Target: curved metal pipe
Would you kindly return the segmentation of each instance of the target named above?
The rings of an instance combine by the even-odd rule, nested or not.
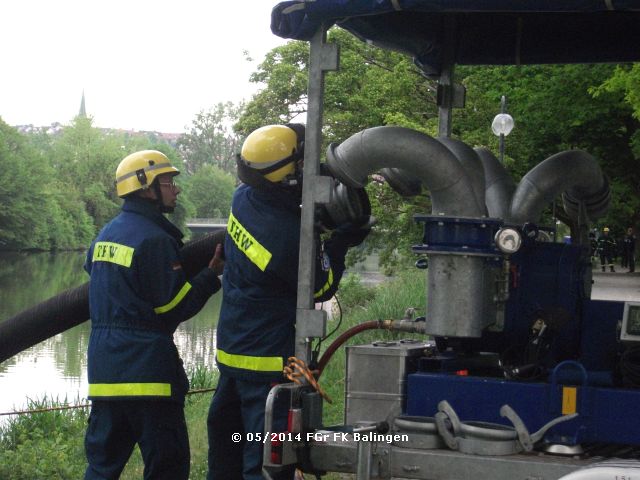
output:
[[[444,143],[422,133],[405,128],[388,126],[368,129],[355,134],[339,145],[331,145],[327,153],[327,164],[333,175],[345,184],[356,187],[363,187],[367,181],[367,176],[381,168],[397,168],[404,178],[413,175],[431,192],[432,215],[442,215],[479,218],[485,216],[485,205],[479,203],[474,192],[472,182],[458,158]],[[477,290],[482,288],[484,259],[474,256],[431,253],[429,258],[427,302],[428,306],[425,332],[432,335],[458,337],[479,337],[487,321],[483,318],[484,306],[484,296]],[[464,302],[450,302],[450,294],[453,290],[468,300]]]
[[[413,175],[407,171],[396,168],[384,168],[380,170],[380,174],[384,177],[391,188],[402,196],[405,197],[412,197],[421,193],[422,185],[420,181]]]
[[[485,188],[485,201],[489,217],[503,219],[509,216],[509,212],[512,196],[516,189],[516,183],[508,172],[491,151],[483,147],[474,149],[480,160],[484,170]]]
[[[565,191],[565,197],[575,204],[584,203],[585,211],[590,220],[594,220],[603,214],[608,207],[610,195],[608,182],[601,170],[596,159],[588,153],[579,150],[563,151],[551,156],[528,172],[521,180],[513,196],[507,221],[519,224],[538,221],[543,209],[559,195]],[[577,220],[579,213],[579,208],[569,209],[568,214]]]
[[[477,153],[467,144],[459,140],[448,137],[438,137],[437,140],[444,145],[453,153],[460,163],[467,174],[471,183],[473,193],[479,206],[485,206],[485,179],[483,165]]]
[[[342,143],[330,145],[327,154],[327,164],[333,175],[345,184],[355,187],[364,187],[367,182],[367,175],[385,167],[395,167],[415,175],[431,192],[432,213],[455,216],[480,217],[484,215],[484,205],[480,206],[472,192],[473,188],[469,179],[460,163],[449,149],[428,135],[403,127],[384,126],[367,129],[353,135]]]
[[[473,193],[479,206],[485,205],[485,183],[483,167],[479,157],[473,149],[466,144],[458,140],[447,137],[438,137],[436,140],[446,146],[454,155],[458,159],[464,171],[466,172],[471,183]],[[391,188],[404,197],[413,197],[421,192],[422,185],[419,179],[411,172],[397,168],[385,168],[380,170],[380,174],[386,179]]]

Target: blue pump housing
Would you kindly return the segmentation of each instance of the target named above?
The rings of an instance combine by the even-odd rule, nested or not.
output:
[[[426,359],[420,363],[419,372],[408,375],[406,415],[435,416],[440,401],[447,400],[453,407],[462,421],[479,421],[510,425],[508,420],[500,416],[500,406],[510,404],[532,433],[551,420],[565,414],[578,413],[577,418],[550,428],[544,441],[571,445],[585,443],[640,444],[640,389],[622,383],[619,373],[620,356],[625,347],[619,340],[619,324],[622,318],[624,302],[590,300],[592,279],[590,258],[583,247],[564,243],[549,243],[530,241],[509,259],[509,298],[505,306],[504,325],[498,329],[488,328],[479,339],[465,339],[464,353],[445,352],[438,358]],[[544,318],[544,347],[536,351],[536,320]],[[532,367],[526,362],[535,357],[535,375],[518,376],[514,372]],[[515,367],[510,371],[506,368],[511,362]]]

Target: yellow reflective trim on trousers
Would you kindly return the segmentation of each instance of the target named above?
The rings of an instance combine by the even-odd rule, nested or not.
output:
[[[314,293],[314,298],[317,298],[324,294],[324,293],[330,289],[333,283],[333,273],[331,268],[330,267],[328,274],[328,279],[324,286],[321,289]]]
[[[237,246],[247,257],[254,264],[262,271],[264,272],[272,257],[272,254],[254,238],[240,223],[230,212],[227,228],[228,234]]]
[[[100,241],[95,243],[92,258],[92,262],[101,261],[117,264],[129,268],[131,265],[133,256],[135,249],[121,244],[110,242],[104,242]]]
[[[217,352],[217,358],[220,363],[232,367],[248,370],[264,372],[281,372],[283,369],[283,362],[282,357],[263,357],[242,355],[230,354],[218,349]]]
[[[166,305],[154,308],[154,312],[158,314],[166,313],[176,307],[179,303],[186,295],[192,287],[189,282],[185,282],[185,283],[176,296],[168,303]]]
[[[171,384],[167,383],[121,383],[107,384],[103,383],[101,384],[89,384],[89,396],[94,397],[136,396],[156,396],[171,397]]]

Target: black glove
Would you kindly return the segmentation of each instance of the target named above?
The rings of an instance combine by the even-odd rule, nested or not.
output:
[[[368,222],[360,226],[352,223],[348,223],[339,226],[332,232],[331,239],[332,243],[338,243],[347,247],[354,247],[360,245],[372,230]]]

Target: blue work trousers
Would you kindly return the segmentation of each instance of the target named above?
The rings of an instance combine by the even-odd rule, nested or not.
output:
[[[261,439],[264,434],[265,412],[265,405],[269,392],[276,383],[244,381],[221,374],[209,411],[207,422],[209,445],[207,480],[263,480],[262,470],[263,446],[270,447],[270,440],[263,445]],[[279,395],[275,403],[273,425],[274,432],[286,432],[289,402],[288,395],[284,394]],[[285,471],[273,476],[274,480],[293,479],[295,469],[291,467]]]
[[[85,473],[85,480],[105,480],[118,479],[130,456],[137,442],[144,461],[144,480],[188,480],[190,468],[190,454],[189,441],[183,406],[177,403],[164,401],[93,401],[85,438],[85,451],[89,465]]]

